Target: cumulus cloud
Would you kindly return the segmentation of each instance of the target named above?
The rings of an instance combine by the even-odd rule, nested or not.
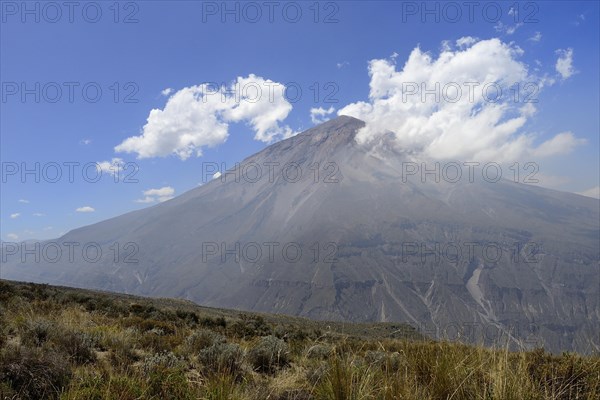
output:
[[[600,199],[600,186],[596,186],[581,192],[577,192],[577,194],[598,199]]]
[[[364,120],[367,124],[357,135],[357,142],[364,144],[373,143],[384,138],[389,138],[397,149],[427,158],[507,162],[529,156],[549,156],[562,153],[581,143],[571,132],[562,133],[536,146],[536,135],[523,131],[527,121],[536,111],[534,104],[514,100],[512,88],[515,84],[534,83],[539,91],[547,81],[529,74],[527,65],[518,60],[524,51],[513,44],[507,44],[496,38],[487,40],[475,40],[471,38],[462,38],[456,43],[460,48],[442,50],[437,58],[415,47],[402,68],[397,68],[395,59],[376,59],[369,62],[370,88],[369,101],[349,104],[338,111],[338,115],[348,115]]]
[[[169,186],[166,186],[161,188],[155,189],[150,189],[143,192],[144,197],[141,199],[135,200],[135,202],[140,203],[148,203],[163,202],[169,200],[173,198],[175,193],[175,189]]]
[[[75,211],[81,213],[88,213],[95,212],[95,210],[93,207],[89,206],[84,206],[76,209]]]
[[[171,88],[167,88],[163,90],[162,89],[161,93],[163,96],[167,96],[171,94],[173,91],[173,89]]]
[[[466,47],[470,46],[475,43],[476,43],[478,39],[470,36],[464,36],[466,37],[462,37],[457,40],[456,41],[456,46],[461,47]]]
[[[114,148],[116,152],[137,153],[137,158],[163,157],[173,154],[184,160],[194,155],[201,156],[203,147],[213,147],[225,142],[228,137],[228,128],[230,123],[243,122],[249,125],[254,131],[254,139],[268,143],[280,139],[289,137],[295,134],[290,127],[280,125],[292,109],[292,105],[285,99],[285,85],[251,74],[247,77],[239,77],[229,85],[216,86],[209,83],[184,88],[171,95],[163,109],[152,109],[140,135],[129,137]]]
[[[517,29],[519,29],[522,25],[523,27],[523,23],[518,23],[514,25],[510,25],[502,23],[503,22],[498,22],[494,27],[497,32],[504,33],[508,35],[511,35],[515,33]]]
[[[340,69],[344,68],[344,67],[349,65],[349,62],[345,61],[341,62],[338,62],[336,65],[338,69]]]
[[[325,109],[321,107],[317,108],[311,108],[310,112],[311,120],[314,124],[317,124],[325,122],[329,118],[325,118],[326,116],[332,114],[335,110],[334,106],[329,108],[330,109]]]
[[[14,213],[10,215],[11,220],[12,219],[15,219],[19,217],[22,214],[18,213]]]
[[[107,173],[111,175],[116,176],[121,172],[122,172],[125,164],[122,158],[112,158],[112,161],[101,161],[96,163],[96,167],[99,173]]]
[[[556,71],[560,74],[563,79],[566,79],[570,77],[576,72],[573,66],[573,51],[572,47],[567,49],[559,49],[555,52],[559,55],[559,57],[556,62],[555,67]]]
[[[542,35],[541,33],[542,32],[536,31],[534,35],[529,38],[528,40],[534,42],[538,42],[542,39]]]

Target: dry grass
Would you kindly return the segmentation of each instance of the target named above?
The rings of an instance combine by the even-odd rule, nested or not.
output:
[[[197,307],[185,302],[139,298],[48,286],[0,281],[0,399],[209,399],[263,399],[288,400],[325,399],[340,400],[363,399],[417,399],[421,400],[524,399],[600,399],[600,356],[585,357],[574,354],[551,355],[543,351],[517,352],[425,340],[406,327],[401,328],[411,338],[395,338],[399,325],[334,325],[334,329],[324,329],[325,324],[291,317],[262,315]]]

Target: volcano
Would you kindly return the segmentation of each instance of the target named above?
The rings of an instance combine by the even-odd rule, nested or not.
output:
[[[599,253],[600,231],[600,201],[575,194],[551,190],[506,179],[425,179],[415,171],[414,154],[397,150],[389,139],[367,147],[356,142],[355,135],[365,122],[343,115],[288,139],[276,143],[251,156],[213,180],[166,202],[71,231],[57,240],[39,243],[48,252],[38,262],[10,244],[3,244],[2,278],[41,282],[153,296],[185,298],[206,306],[296,315],[321,320],[405,322],[433,337],[476,343],[517,347],[544,347],[551,351],[572,350],[587,353],[600,349],[600,276]],[[76,243],[73,259],[67,256],[68,243]],[[91,256],[80,251],[92,242]],[[63,254],[52,258],[59,247]]]

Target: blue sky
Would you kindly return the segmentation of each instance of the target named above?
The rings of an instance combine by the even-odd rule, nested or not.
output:
[[[285,118],[253,121],[269,125],[263,133],[277,141],[286,135],[285,128],[297,133],[314,125],[310,109],[335,107],[335,112],[355,102],[369,102],[369,60],[385,60],[399,72],[417,47],[435,60],[447,45],[460,52],[456,41],[462,38],[512,49],[510,58],[527,67],[528,74],[545,83],[532,114],[518,131],[534,135],[534,148],[560,133],[569,132],[568,142],[554,141],[549,146],[570,148],[540,160],[540,185],[561,190],[592,194],[599,185],[599,2],[519,2],[519,9],[510,11],[515,2],[481,2],[470,18],[465,7],[458,18],[444,3],[428,2],[434,13],[425,13],[420,2],[351,1],[331,2],[277,2],[271,22],[264,2],[253,3],[261,8],[262,16],[253,24],[255,10],[235,2],[227,3],[231,10],[239,9],[239,21],[230,13],[221,21],[221,2],[181,1],[119,2],[118,16],[113,2],[80,2],[72,12],[57,2],[60,10],[38,3],[2,1],[0,33],[2,97],[0,123],[3,174],[0,223],[2,240],[43,239],[57,237],[68,230],[138,209],[192,189],[204,180],[201,169],[209,163],[226,163],[227,167],[268,145],[268,141],[254,139],[259,129],[251,124],[257,110],[248,110],[246,117],[222,119],[219,126],[226,126],[226,139],[201,139],[213,147],[196,145],[189,156],[159,154],[147,139],[128,147],[129,152],[114,149],[128,138],[142,135],[151,110],[162,109],[179,91],[208,82],[229,85],[239,77],[271,81],[303,90],[301,97],[290,93],[281,105]],[[94,183],[95,168],[83,179],[82,166],[117,158],[127,166],[126,173],[133,182],[124,182],[124,173],[114,177],[107,171]],[[185,134],[159,124],[172,122],[164,112],[147,131],[156,135]],[[20,177],[21,168],[34,169],[39,162],[39,183],[32,174]],[[54,184],[55,163],[59,163],[62,177]],[[73,183],[68,180],[69,165],[73,165]],[[15,166],[20,170],[14,176],[9,172]],[[303,13],[295,23],[297,9]],[[501,18],[496,20],[495,11],[501,11]]]

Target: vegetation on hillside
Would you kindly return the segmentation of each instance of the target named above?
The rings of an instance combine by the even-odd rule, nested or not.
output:
[[[551,355],[542,351],[514,352],[426,340],[408,327],[397,324],[349,324],[318,322],[292,317],[246,313],[200,307],[184,301],[144,298],[41,285],[0,281],[0,399],[284,399],[557,399],[600,399],[600,356],[583,357],[573,354]]]

